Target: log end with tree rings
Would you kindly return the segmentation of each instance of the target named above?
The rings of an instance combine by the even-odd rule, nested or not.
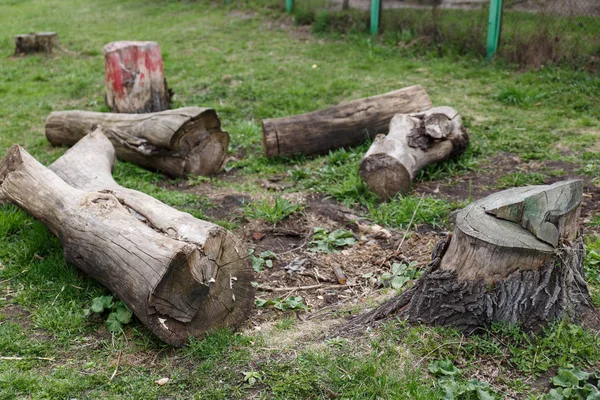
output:
[[[371,191],[377,195],[381,200],[388,200],[399,194],[408,194],[411,184],[418,172],[430,164],[461,155],[467,147],[469,138],[463,126],[461,117],[455,110],[449,107],[443,106],[432,108],[422,113],[404,114],[397,114],[391,119],[388,136],[378,135],[363,158],[359,168],[359,174]]]

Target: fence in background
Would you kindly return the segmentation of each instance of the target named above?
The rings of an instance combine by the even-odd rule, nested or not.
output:
[[[315,32],[330,30],[344,32],[355,30],[382,34],[386,40],[395,40],[398,46],[412,48],[435,46],[440,52],[451,51],[462,53],[474,53],[501,58],[522,65],[532,65],[538,67],[548,62],[564,62],[576,66],[591,66],[598,69],[600,54],[600,0],[277,0],[285,3],[286,10],[294,15],[298,24],[312,24]]]

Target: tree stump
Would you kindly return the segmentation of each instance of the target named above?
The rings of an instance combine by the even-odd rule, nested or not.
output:
[[[179,109],[147,114],[125,114],[72,111],[51,112],[46,121],[46,136],[52,145],[73,145],[87,134],[93,126],[100,124],[104,126],[104,131],[115,147],[119,159],[131,162],[149,169],[161,171],[172,177],[184,177],[188,174],[210,176],[219,171],[225,159],[229,140],[229,134],[221,130],[219,118],[215,110],[208,108],[188,107]]]
[[[432,107],[431,100],[420,84],[384,94],[343,103],[333,107],[304,114],[275,119],[266,119],[262,121],[263,131],[263,141],[266,157],[282,156],[321,154],[333,149],[357,145],[380,132],[387,132],[389,123],[393,116],[398,113],[406,113],[421,112]]]
[[[396,114],[391,121],[388,135],[377,135],[373,143],[363,158],[359,168],[359,174],[371,191],[375,193],[380,199],[385,200],[392,198],[398,193],[404,194],[408,193],[413,179],[420,170],[432,163],[459,156],[463,153],[469,143],[469,138],[463,126],[461,117],[455,110],[449,107],[435,107],[423,113],[413,114]]]
[[[14,36],[15,44],[15,55],[22,54],[27,54],[39,52],[47,53],[51,53],[54,47],[57,43],[57,34],[54,32],[38,32],[40,33],[23,34]]]
[[[550,322],[566,318],[598,328],[600,320],[598,311],[594,309],[587,287],[583,267],[585,249],[583,238],[578,236],[577,222],[582,196],[582,181],[576,180],[541,186],[517,188],[497,193],[471,204],[458,213],[453,237],[437,245],[432,256],[432,261],[413,287],[374,310],[356,318],[352,323],[355,328],[395,314],[414,323],[454,326],[469,332],[496,322],[519,324],[527,331],[537,331]]]
[[[170,96],[163,70],[163,63],[159,45],[155,42],[118,41],[104,45],[106,96],[106,104],[113,112],[122,113],[144,113],[164,111],[170,108]]]
[[[112,180],[111,171],[115,158],[113,146],[99,129],[81,141],[50,167],[65,179],[40,164],[24,150],[15,144],[0,163],[0,197],[9,200],[43,222],[63,243],[65,258],[70,262],[100,282],[126,303],[144,325],[164,341],[175,346],[184,345],[190,336],[199,337],[217,328],[238,326],[248,315],[253,304],[252,272],[245,249],[231,233],[216,225],[196,219],[190,215],[176,210],[143,193],[123,188]]]

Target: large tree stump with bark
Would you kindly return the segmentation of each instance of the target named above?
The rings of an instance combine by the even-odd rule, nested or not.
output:
[[[420,170],[430,164],[461,155],[468,145],[469,138],[462,124],[461,116],[453,109],[449,107],[434,107],[422,113],[412,114],[396,114],[391,121],[388,135],[377,135],[373,143],[363,158],[359,168],[359,174],[371,191],[383,200],[387,200],[399,193],[404,194],[409,192],[412,181]]]
[[[138,113],[159,112],[170,108],[170,95],[164,75],[162,58],[158,42],[117,41],[104,45],[106,96],[106,102],[108,107],[115,112],[122,113]]]
[[[180,212],[145,194],[118,186],[111,177],[111,169],[115,159],[113,146],[98,128],[58,159],[49,169],[44,167],[19,146],[13,146],[0,164],[0,198],[7,199],[43,222],[62,242],[66,259],[104,285],[126,303],[145,326],[167,343],[177,346],[184,345],[190,336],[199,337],[220,327],[237,327],[248,315],[253,304],[252,272],[244,247],[231,233],[214,224],[199,220],[186,213]]]
[[[583,238],[578,235],[578,218],[582,195],[582,181],[576,180],[547,185],[511,189],[497,193],[473,203],[458,213],[453,237],[437,245],[428,268],[409,290],[393,298],[375,310],[357,317],[352,323],[355,327],[394,315],[403,317],[414,323],[455,326],[469,332],[496,322],[519,324],[526,330],[536,331],[548,323],[565,318],[596,328],[600,327],[599,312],[594,308],[587,288],[583,267],[585,252]]]
[[[387,132],[390,120],[396,113],[405,113],[422,112],[432,107],[431,100],[420,84],[384,94],[343,103],[333,107],[300,115],[274,119],[266,119],[262,121],[264,150],[267,157],[281,156],[321,154],[333,149],[357,145],[381,132]]]
[[[125,114],[72,111],[51,112],[46,121],[46,136],[52,145],[73,145],[87,134],[94,125],[104,125],[104,131],[115,147],[119,159],[131,162],[149,169],[161,171],[172,177],[183,177],[187,174],[211,176],[219,171],[224,161],[229,141],[229,134],[221,130],[220,121],[215,110],[209,108],[188,107],[179,109],[147,114]]]
[[[57,36],[56,32],[38,32],[40,33],[22,34],[14,36],[15,44],[15,55],[22,54],[29,54],[38,52],[51,53],[54,47],[57,43]]]

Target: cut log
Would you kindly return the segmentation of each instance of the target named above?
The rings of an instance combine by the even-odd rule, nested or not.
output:
[[[359,174],[371,191],[383,200],[387,200],[399,193],[404,194],[408,193],[413,179],[420,170],[432,163],[459,156],[463,153],[469,143],[469,138],[463,126],[461,117],[455,110],[449,107],[435,107],[423,113],[413,114],[397,114],[392,118],[388,135],[378,135],[362,160],[359,169]]]
[[[416,85],[377,96],[360,99],[345,103],[326,109],[299,115],[275,119],[266,119],[262,121],[264,150],[267,157],[281,156],[321,154],[333,149],[357,145],[381,132],[387,132],[390,120],[396,113],[409,113],[425,111],[433,106],[428,95],[420,85]]]
[[[216,173],[220,170],[225,158],[229,141],[229,134],[221,130],[219,118],[214,110],[209,108],[188,107],[179,109],[147,114],[124,114],[77,111],[51,112],[46,121],[46,136],[52,145],[73,145],[87,134],[97,124],[104,125],[104,131],[114,145],[119,159],[131,162],[149,169],[161,171],[172,177],[183,177],[188,174],[209,176]]]
[[[22,54],[27,54],[39,52],[47,53],[51,53],[54,47],[57,43],[57,34],[54,32],[38,32],[40,33],[23,34],[14,36],[15,44],[15,55]]]
[[[126,303],[144,325],[164,341],[175,346],[184,345],[190,336],[199,337],[218,328],[238,326],[248,315],[253,303],[252,272],[245,249],[231,233],[220,227],[178,211],[145,194],[121,187],[113,181],[110,173],[114,158],[114,151],[109,140],[97,129],[55,162],[51,168],[65,179],[44,167],[19,146],[13,146],[0,164],[0,198],[7,199],[43,222],[62,242],[66,259],[104,285]]]
[[[170,96],[163,70],[163,62],[158,42],[117,41],[104,45],[106,97],[107,106],[113,111],[119,113],[144,113],[164,111],[170,108]]]
[[[497,322],[520,325],[527,331],[537,331],[550,322],[567,318],[575,322],[581,322],[596,329],[600,328],[600,315],[594,307],[587,289],[583,267],[585,248],[582,236],[577,237],[577,217],[582,198],[582,181],[567,181],[556,184],[512,189],[497,193],[473,203],[458,213],[453,237],[438,244],[432,255],[432,261],[424,273],[409,290],[395,297],[375,310],[358,317],[351,323],[356,327],[393,315],[403,317],[414,323],[454,326],[470,332]],[[535,216],[533,220],[541,220],[553,225],[560,239],[556,246],[540,240],[531,232],[522,226],[527,217],[515,222],[499,218],[485,210],[498,210],[498,204],[523,204],[523,216]]]

